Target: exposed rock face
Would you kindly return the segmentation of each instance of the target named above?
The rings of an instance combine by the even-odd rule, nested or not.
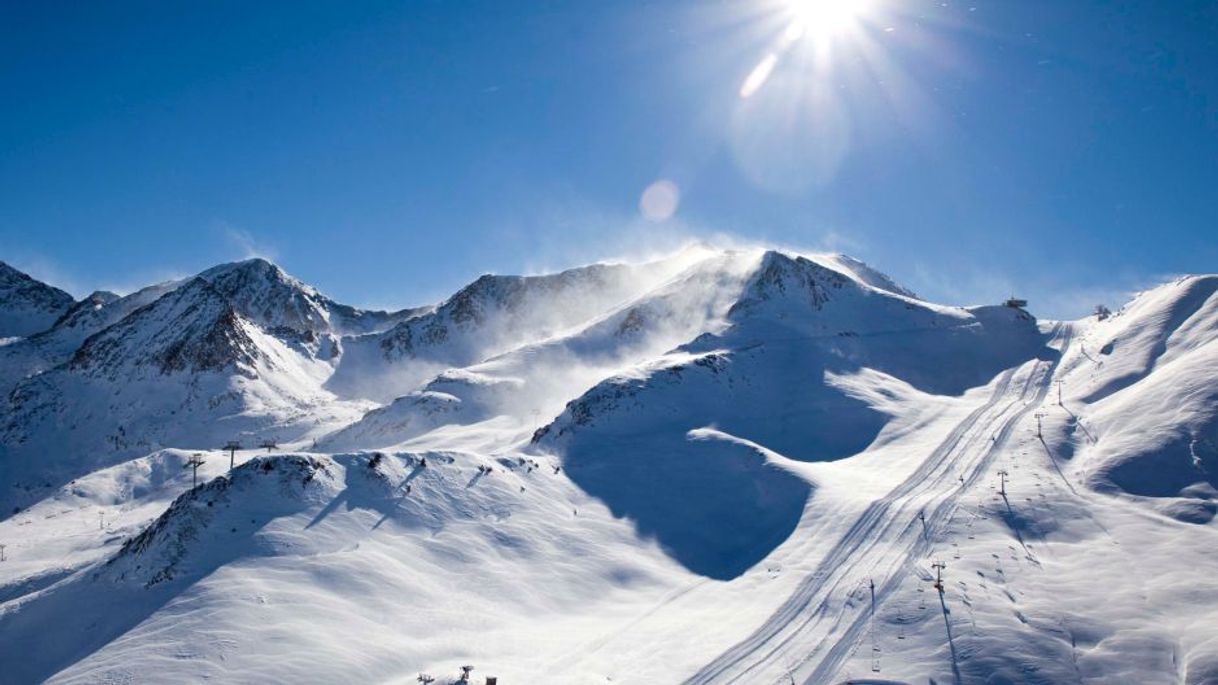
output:
[[[119,323],[87,339],[69,362],[69,369],[95,376],[117,377],[121,369],[152,368],[161,373],[218,371],[243,365],[251,366],[260,354],[247,329],[248,323],[241,319],[227,299],[205,280],[196,278],[164,297],[132,314]]]
[[[386,329],[421,312],[426,309],[409,309],[392,312],[362,310],[337,303],[310,286],[290,276],[276,265],[263,259],[256,258],[235,263],[219,265],[201,273],[199,277],[208,282],[229,301],[237,312],[266,329],[283,329],[303,333],[343,335],[371,333]]]

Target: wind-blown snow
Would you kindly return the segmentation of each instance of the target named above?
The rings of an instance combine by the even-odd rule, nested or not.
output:
[[[1218,357],[1218,276],[1187,277],[1148,291],[1105,320],[1047,322],[1001,305],[954,307],[924,302],[877,270],[849,257],[766,250],[701,251],[641,264],[595,265],[548,276],[484,276],[439,304],[387,314],[340,305],[262,259],[232,264],[120,298],[102,292],[63,307],[42,328],[0,345],[8,387],[0,445],[0,660],[4,682],[414,682],[421,671],[453,683],[464,663],[502,683],[1218,683],[1218,522]],[[231,470],[224,442],[242,440]],[[944,562],[942,591],[933,586],[936,561]],[[192,489],[191,459],[202,461]]]

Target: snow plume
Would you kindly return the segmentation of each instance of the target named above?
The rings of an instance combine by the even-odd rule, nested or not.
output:
[[[484,361],[439,372],[417,389],[395,400],[390,406],[371,412],[363,421],[336,434],[326,446],[340,449],[379,447],[409,439],[442,425],[473,423],[506,416],[529,431],[561,412],[563,402],[586,391],[603,378],[625,372],[705,333],[723,329],[726,315],[738,298],[762,254],[725,252],[703,258],[637,296],[607,308],[598,315],[547,337],[513,347]],[[654,282],[687,261],[683,254],[672,264],[654,261],[643,266],[645,276]],[[417,371],[429,368],[415,364],[407,365]]]
[[[250,231],[222,221],[217,224],[217,228],[222,232],[226,240],[239,251],[242,260],[258,258],[274,261],[277,257],[277,249],[257,237]]]
[[[569,334],[648,291],[671,276],[680,265],[662,260],[640,264],[596,264],[541,276],[481,276],[430,311],[400,323],[381,334],[345,340],[345,353],[329,387],[337,393],[387,401],[416,389],[418,385],[446,368],[467,366],[521,347]]]
[[[559,413],[565,400],[581,395],[602,379],[629,371],[702,335],[722,332],[729,324],[728,315],[746,300],[746,288],[763,264],[801,265],[840,282],[853,281],[904,297],[913,295],[863,263],[841,255],[777,258],[784,254],[751,246],[740,249],[718,249],[696,242],[665,258],[637,264],[598,265],[541,277],[483,277],[437,307],[435,313],[403,324],[383,336],[348,341],[343,363],[328,387],[338,393],[392,402],[323,442],[325,447],[340,449],[382,447],[415,438],[441,426],[464,425],[505,418],[527,433]],[[627,287],[604,287],[617,281],[597,274],[596,269],[616,275]],[[590,277],[601,292],[591,293],[586,282]],[[904,300],[893,300],[896,307],[905,310]]]

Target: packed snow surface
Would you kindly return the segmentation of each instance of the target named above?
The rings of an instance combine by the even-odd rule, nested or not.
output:
[[[230,682],[460,682],[462,665],[475,667],[467,682],[532,683],[1218,683],[1218,276],[1184,277],[1140,294],[1114,314],[1052,323],[1006,305],[946,306],[928,303],[861,261],[842,255],[699,248],[640,264],[596,264],[546,276],[483,276],[442,302],[394,312],[365,311],[335,302],[263,259],[227,264],[122,297],[99,291],[80,301],[0,264],[0,553],[0,681],[5,683]]]

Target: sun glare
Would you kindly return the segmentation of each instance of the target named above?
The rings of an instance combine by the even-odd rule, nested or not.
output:
[[[854,25],[866,8],[867,0],[787,0],[788,9],[792,16],[792,22],[787,36],[794,37],[806,35],[823,36],[831,36],[847,29]]]
[[[864,15],[871,9],[872,0],[781,0],[780,10],[785,16],[787,28],[775,42],[772,48],[747,76],[739,90],[740,98],[747,99],[751,97],[768,82],[783,56],[792,50],[804,39],[808,39],[824,68],[827,64],[832,44],[840,42],[858,41],[862,32]]]

